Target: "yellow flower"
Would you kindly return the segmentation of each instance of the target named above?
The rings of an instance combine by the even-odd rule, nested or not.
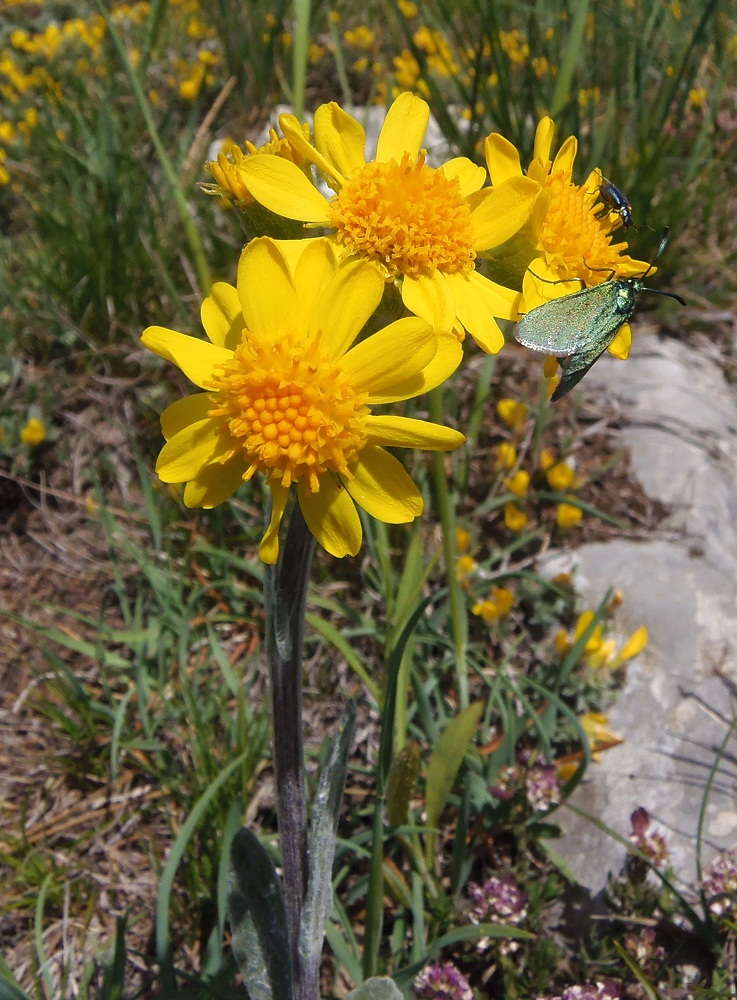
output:
[[[573,484],[575,479],[575,474],[573,468],[565,462],[560,462],[547,469],[546,474],[546,478],[548,483],[552,489],[562,492],[569,490]]]
[[[466,329],[486,352],[496,353],[505,341],[495,318],[516,318],[519,294],[486,278],[474,267],[477,254],[505,243],[527,220],[539,192],[539,183],[520,174],[493,188],[485,187],[486,171],[462,156],[451,160],[436,170],[427,165],[421,146],[429,120],[429,105],[413,94],[403,93],[392,103],[381,130],[375,160],[366,160],[364,126],[333,102],[318,107],[314,121],[314,146],[307,141],[294,115],[280,115],[280,126],[294,148],[315,165],[336,194],[326,198],[294,164],[270,155],[246,158],[239,166],[245,185],[257,201],[276,214],[311,225],[328,227],[344,259],[366,259],[379,265],[386,280],[398,283],[405,307],[438,330]]]
[[[598,760],[601,752],[616,747],[624,742],[623,737],[608,729],[608,717],[602,713],[589,711],[583,714],[579,720],[585,733],[588,738],[594,760]]]
[[[517,452],[515,447],[509,442],[502,442],[496,446],[495,468],[499,470],[504,469],[509,470],[515,466],[517,459]]]
[[[494,623],[509,613],[514,603],[514,595],[512,591],[502,587],[493,587],[490,596],[484,601],[476,603],[472,608],[472,613],[481,617],[486,621],[490,623]]]
[[[524,470],[520,469],[511,477],[504,478],[503,482],[509,491],[520,497],[524,496],[527,492],[529,487],[530,479],[529,473]]]
[[[501,399],[497,404],[497,411],[501,419],[511,428],[516,431],[521,430],[526,418],[528,410],[527,405],[510,398]]]
[[[707,101],[708,93],[707,89],[704,86],[699,88],[692,88],[689,92],[689,102],[692,107],[696,109],[704,107]]]
[[[423,498],[402,465],[385,447],[452,450],[465,440],[460,432],[420,420],[387,414],[372,415],[371,406],[412,398],[443,382],[459,363],[462,350],[452,334],[437,334],[423,321],[413,317],[398,320],[357,344],[353,343],[380,302],[384,285],[377,268],[361,260],[341,268],[328,240],[298,241],[303,252],[290,264],[279,244],[265,237],[251,241],[241,255],[236,286],[217,282],[200,310],[209,342],[154,325],[143,332],[143,345],[175,364],[204,391],[174,402],[161,416],[165,443],[155,467],[163,483],[185,483],[184,502],[187,507],[211,508],[222,503],[257,472],[263,474],[271,495],[272,518],[258,550],[263,561],[274,564],[278,555],[278,532],[292,483],[309,530],[326,550],[337,557],[357,554],[363,537],[356,502],[373,516],[392,524],[410,522],[423,511]]]
[[[46,429],[44,423],[39,419],[35,417],[31,417],[20,432],[21,441],[25,444],[34,447],[40,445],[46,438]]]
[[[609,665],[611,670],[616,670],[628,660],[638,655],[647,645],[649,640],[648,631],[645,626],[640,626],[630,637],[619,652],[614,657]]]
[[[552,453],[549,449],[543,449],[540,454],[539,461],[540,468],[544,471],[546,471],[552,467],[556,462]]]
[[[470,547],[472,539],[470,533],[465,529],[461,527],[456,527],[456,546],[457,552],[462,553],[466,552]]]
[[[221,196],[243,208],[253,203],[254,199],[243,179],[240,164],[250,156],[258,154],[269,154],[289,160],[304,171],[306,162],[299,152],[294,149],[287,138],[279,137],[275,129],[270,129],[268,141],[259,147],[248,141],[244,144],[245,152],[232,140],[228,140],[218,154],[216,161],[211,161],[206,164],[216,182],[214,185],[202,184],[202,188],[206,193]],[[305,140],[309,140],[309,126],[305,124],[302,129]]]
[[[505,504],[504,511],[505,524],[509,531],[520,532],[525,528],[528,522],[528,516],[514,504],[512,502]]]
[[[555,126],[549,117],[540,121],[536,132],[533,159],[525,174],[539,184],[539,193],[529,222],[513,241],[515,254],[525,267],[519,313],[524,314],[544,302],[614,278],[628,278],[642,275],[648,268],[647,262],[635,260],[624,254],[627,243],[612,243],[612,237],[622,221],[618,213],[604,212],[599,196],[602,179],[600,168],[594,168],[582,186],[574,184],[572,177],[577,145],[576,137],[566,138],[552,162],[550,156]],[[485,146],[486,161],[493,184],[504,184],[524,176],[517,149],[500,134],[494,133],[487,138]],[[624,324],[608,349],[615,357],[626,358],[631,344],[630,324]]]
[[[469,576],[476,568],[476,562],[471,555],[466,554],[461,556],[457,559],[456,566],[456,576],[458,580],[463,580]]]
[[[564,530],[571,528],[579,524],[583,518],[583,511],[577,506],[565,502],[561,502],[557,507],[556,520],[559,527]]]

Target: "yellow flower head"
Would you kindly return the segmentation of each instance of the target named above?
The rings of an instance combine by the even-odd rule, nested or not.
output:
[[[552,489],[562,492],[569,490],[573,485],[575,480],[575,473],[572,467],[565,462],[558,462],[546,470],[546,478],[548,483]]]
[[[504,478],[503,482],[509,491],[520,497],[524,496],[528,490],[530,481],[530,477],[527,471],[520,469],[513,476]]]
[[[456,549],[458,553],[463,553],[467,552],[471,545],[472,539],[470,533],[465,529],[461,527],[456,527]]]
[[[497,411],[501,419],[511,428],[516,431],[521,430],[527,417],[528,409],[526,404],[510,398],[505,398],[498,401],[497,406]]]
[[[528,517],[524,512],[513,503],[509,502],[504,506],[504,514],[505,524],[509,531],[518,532],[523,531],[528,522]]]
[[[454,158],[435,170],[426,163],[422,143],[429,120],[429,104],[412,94],[402,93],[390,107],[380,133],[375,159],[366,159],[364,126],[333,102],[318,107],[314,121],[314,145],[307,141],[294,115],[280,115],[280,126],[294,148],[315,165],[335,194],[326,198],[295,165],[275,156],[248,157],[239,166],[244,183],[255,199],[278,215],[315,226],[327,227],[343,259],[364,259],[380,266],[384,279],[398,284],[405,307],[437,330],[467,329],[484,351],[496,353],[505,341],[495,318],[516,318],[519,294],[485,278],[475,267],[476,254],[504,244],[527,222],[540,190],[539,182],[520,174],[492,188],[484,187],[487,172],[465,157]]]
[[[618,213],[608,212],[600,200],[599,193],[603,178],[599,167],[592,170],[584,185],[573,183],[573,170],[577,149],[577,138],[570,137],[564,141],[554,159],[550,158],[554,129],[553,121],[545,116],[540,122],[536,132],[533,158],[526,172],[522,170],[518,150],[498,132],[489,136],[485,143],[486,161],[493,184],[506,184],[512,179],[526,176],[539,184],[539,193],[530,220],[516,241],[516,252],[527,265],[522,284],[521,315],[544,302],[611,279],[641,276],[648,268],[648,262],[635,260],[625,254],[626,242],[612,243],[612,238],[622,221]],[[625,323],[608,349],[619,358],[627,358],[631,341],[630,325]]]
[[[407,447],[441,451],[456,448],[464,439],[460,432],[416,419],[371,413],[371,406],[412,398],[443,382],[460,362],[461,350],[454,336],[436,334],[424,321],[413,317],[401,319],[355,345],[355,340],[381,300],[384,282],[376,267],[360,261],[341,268],[328,240],[298,241],[297,251],[262,237],[249,243],[240,258],[236,287],[217,282],[200,310],[208,342],[161,327],[149,327],[141,337],[145,346],[175,364],[203,391],[175,402],[161,416],[165,443],[155,467],[163,483],[186,483],[183,495],[185,506],[211,508],[222,503],[255,474],[262,474],[271,493],[272,517],[258,551],[263,561],[274,564],[278,555],[278,531],[292,484],[309,530],[326,550],[337,557],[357,554],[363,537],[356,503],[373,516],[392,524],[410,522],[423,511],[422,497],[399,461],[384,447]]]
[[[472,613],[481,617],[486,621],[490,623],[495,623],[501,618],[509,614],[514,603],[514,595],[512,591],[502,587],[493,587],[490,596],[484,601],[476,603],[472,608]]]
[[[202,188],[209,194],[219,195],[242,207],[252,204],[254,199],[244,181],[240,165],[250,156],[261,154],[275,155],[290,161],[304,171],[306,162],[299,152],[294,149],[287,138],[280,138],[275,130],[271,129],[269,133],[269,140],[258,148],[251,142],[245,142],[245,153],[238,145],[231,141],[225,143],[216,160],[206,163],[216,183],[212,185],[203,184]],[[309,125],[302,125],[304,140],[309,141]]]
[[[42,443],[46,438],[46,429],[43,421],[35,417],[31,417],[20,432],[21,441],[25,444],[31,447],[36,447]]]
[[[517,459],[517,451],[513,444],[509,442],[501,442],[496,448],[494,464],[497,470],[509,470],[515,466]]]
[[[577,506],[562,501],[557,507],[556,520],[559,528],[566,530],[578,525],[583,520],[583,511]]]
[[[475,569],[477,564],[473,557],[467,553],[459,557],[456,562],[456,576],[459,581],[465,580]]]

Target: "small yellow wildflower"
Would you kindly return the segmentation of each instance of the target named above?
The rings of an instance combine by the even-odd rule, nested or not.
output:
[[[375,40],[375,33],[367,25],[362,25],[354,29],[349,29],[344,32],[343,37],[345,42],[352,47],[364,50],[369,50],[372,46]]]
[[[561,502],[557,507],[556,520],[558,527],[565,531],[579,524],[583,518],[583,511],[577,506],[565,502]]]
[[[509,491],[520,497],[524,496],[528,490],[530,481],[530,477],[527,471],[520,469],[511,477],[504,478],[503,482]]]
[[[689,102],[692,107],[696,109],[699,109],[705,106],[707,102],[708,93],[707,88],[703,87],[698,88],[692,88],[689,92]]]
[[[498,470],[509,470],[515,466],[517,459],[517,451],[513,444],[509,442],[502,442],[496,446],[494,466]]]
[[[608,729],[608,716],[602,713],[590,711],[581,715],[579,720],[584,731],[588,737],[592,753],[593,759],[598,760],[601,752],[615,747],[625,742],[623,737]]]
[[[25,444],[31,447],[37,447],[45,440],[47,435],[45,426],[42,420],[32,416],[20,432],[21,441]]]
[[[575,473],[572,467],[565,462],[559,462],[547,469],[546,474],[547,481],[551,488],[560,492],[565,492],[571,488],[575,479]]]
[[[610,669],[616,670],[627,661],[638,655],[647,645],[649,640],[648,629],[644,626],[640,626],[630,637],[619,652],[613,659],[610,664]]]
[[[526,404],[510,398],[506,398],[498,401],[497,406],[497,413],[507,426],[516,431],[521,430],[525,422],[528,412],[528,408]]]
[[[504,514],[505,524],[509,531],[518,532],[523,531],[529,520],[526,514],[513,503],[509,502],[504,506]]]
[[[456,549],[458,553],[463,553],[467,552],[471,545],[471,541],[472,541],[470,533],[465,529],[461,527],[456,527]]]
[[[467,554],[461,556],[457,559],[456,566],[456,576],[458,580],[465,580],[475,569],[477,564],[473,557]]]
[[[540,452],[539,463],[540,467],[543,471],[547,471],[549,469],[555,464],[555,460],[553,454],[549,449],[545,448]]]
[[[405,447],[444,451],[458,447],[465,438],[455,430],[413,418],[371,413],[371,406],[413,398],[444,381],[459,364],[463,351],[452,333],[438,334],[422,320],[412,317],[399,320],[358,343],[354,343],[383,296],[384,280],[374,265],[358,260],[341,268],[329,240],[302,240],[299,255],[288,260],[279,244],[265,237],[252,240],[241,254],[236,287],[218,281],[200,311],[209,342],[154,325],[143,332],[143,345],[176,365],[203,391],[170,404],[160,418],[166,442],[155,466],[162,482],[186,483],[183,500],[187,507],[213,508],[230,498],[242,483],[261,473],[271,494],[271,521],[258,549],[262,561],[274,564],[279,552],[279,528],[293,484],[308,529],[328,552],[338,557],[357,554],[362,540],[361,522],[355,504],[387,523],[408,523],[423,512],[422,496],[405,469],[386,447]]]
[[[472,613],[481,617],[486,621],[492,624],[509,614],[514,603],[514,592],[502,587],[494,587],[486,600],[473,604]]]
[[[407,19],[411,19],[417,16],[418,12],[418,9],[415,3],[411,2],[411,0],[399,0],[398,5],[403,16]]]

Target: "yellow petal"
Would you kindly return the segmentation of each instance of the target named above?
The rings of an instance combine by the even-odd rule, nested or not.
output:
[[[207,393],[199,393],[177,400],[166,408],[161,415],[160,419],[162,431],[165,439],[169,440],[186,427],[191,424],[203,421],[207,418],[209,410],[213,408],[212,397]]]
[[[290,273],[294,276],[297,270],[300,259],[308,249],[316,243],[322,242],[323,238],[317,237],[309,237],[300,239],[286,240],[279,239],[274,241],[277,245],[289,267]],[[334,241],[330,236],[324,239],[334,249]]]
[[[273,154],[262,154],[244,158],[239,165],[239,169],[250,192],[257,201],[276,214],[293,220],[325,225],[329,223],[328,201],[312,184],[302,171],[292,162]]]
[[[303,157],[308,163],[314,163],[326,176],[331,178],[338,187],[344,183],[344,178],[336,172],[332,164],[321,155],[305,136],[299,121],[294,115],[285,113],[279,116],[279,123],[283,133],[297,153]]]
[[[195,384],[202,388],[206,388],[212,384],[212,380],[219,367],[232,358],[232,351],[208,342],[163,327],[153,326],[144,330],[141,338],[143,345],[161,357],[172,362]]]
[[[342,367],[352,378],[353,386],[357,392],[377,393],[421,371],[433,358],[437,350],[437,339],[428,324],[416,317],[408,317],[395,322],[353,347],[343,358]]]
[[[223,503],[233,495],[243,482],[242,476],[245,470],[245,465],[239,456],[225,464],[215,462],[204,467],[198,472],[197,476],[186,485],[183,498],[185,505],[189,508],[198,508],[211,509]]]
[[[577,137],[571,136],[566,139],[557,153],[551,169],[551,173],[562,174],[570,179],[572,176],[574,163],[577,151]]]
[[[318,151],[324,159],[320,166],[325,169],[341,185],[365,164],[365,131],[361,123],[334,102],[321,105],[316,111],[314,120],[315,142]]]
[[[400,462],[382,448],[370,445],[362,450],[356,463],[350,467],[355,477],[346,481],[345,486],[353,499],[372,516],[387,523],[408,523],[422,513],[423,501],[418,489]]]
[[[436,270],[431,273],[404,277],[401,290],[403,301],[408,310],[425,320],[435,331],[450,331],[454,323],[456,310],[454,297],[450,286],[446,280],[447,276]]]
[[[434,357],[419,373],[391,386],[383,388],[381,392],[369,392],[368,403],[372,405],[395,402],[419,396],[443,383],[459,366],[463,358],[463,349],[461,343],[455,333],[437,333],[438,349]]]
[[[225,282],[215,282],[212,287],[210,295],[201,304],[201,321],[211,342],[234,351],[240,342],[244,326],[244,321],[236,288]]]
[[[376,157],[377,163],[392,160],[400,161],[404,153],[408,153],[411,159],[417,159],[429,122],[430,110],[428,105],[424,100],[406,92],[399,95],[389,109],[379,136]]]
[[[487,177],[485,169],[475,164],[466,157],[458,157],[447,161],[439,168],[446,177],[458,179],[463,197],[465,198],[481,189],[485,184]]]
[[[550,152],[555,129],[554,123],[548,116],[542,118],[537,127],[535,135],[533,157],[538,160],[545,161],[550,160]]]
[[[641,626],[633,634],[621,649],[616,659],[618,664],[632,658],[637,655],[647,646],[648,640],[648,631],[645,626]]]
[[[615,357],[625,361],[628,358],[631,347],[632,339],[632,333],[630,323],[625,323],[619,330],[609,347],[609,352]]]
[[[336,479],[326,475],[321,478],[319,492],[312,494],[306,480],[300,480],[298,484],[299,503],[307,525],[319,544],[331,554],[339,558],[349,555],[356,555],[360,548],[362,537],[360,517],[348,492]]]
[[[484,147],[487,167],[493,185],[497,186],[510,179],[523,176],[519,153],[515,146],[499,133],[493,133],[486,138]]]
[[[259,556],[263,562],[272,565],[276,563],[279,552],[279,529],[290,491],[282,485],[280,481],[274,480],[269,483],[271,494],[271,515],[270,522],[259,546]]]
[[[267,236],[252,240],[245,248],[239,260],[237,282],[238,293],[245,322],[249,331],[257,336],[272,336],[286,330],[293,331],[297,325],[299,317],[297,295],[288,264],[278,244]]]
[[[529,220],[534,205],[540,191],[539,185],[530,178],[520,176],[509,179],[503,183],[488,190],[473,210],[471,216],[473,228],[473,248],[478,251],[490,249],[500,245],[510,238]]]
[[[371,415],[366,421],[369,442],[374,445],[384,445],[388,447],[405,447],[426,450],[448,451],[453,450],[464,443],[465,437],[462,433],[452,428],[418,419],[386,414],[388,415]]]
[[[305,319],[311,316],[316,302],[324,288],[328,285],[338,271],[338,262],[333,242],[325,237],[287,242],[303,244],[298,254],[292,247],[284,248],[283,241],[279,241],[279,246],[284,254],[293,277],[300,314]]]
[[[185,426],[165,444],[160,453],[156,465],[156,471],[162,481],[169,483],[181,483],[195,478],[202,468],[209,464],[232,447],[232,442],[227,435],[218,434],[219,423],[210,418]]]
[[[462,286],[456,293],[457,311],[459,320],[485,353],[498,353],[504,344],[504,337],[494,317],[509,318],[516,312],[519,295],[485,278],[479,272],[475,271],[466,276],[460,274],[452,276],[454,287]]]
[[[385,283],[377,267],[370,262],[358,260],[341,267],[330,281],[317,289],[321,293],[314,305],[309,323],[309,334],[321,333],[321,342],[330,355],[336,359],[343,357],[381,301]]]

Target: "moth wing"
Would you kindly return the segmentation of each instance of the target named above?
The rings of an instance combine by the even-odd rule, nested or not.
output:
[[[608,345],[625,319],[615,307],[617,291],[612,282],[606,282],[550,301],[533,309],[519,320],[514,331],[515,337],[523,346],[558,357],[569,357],[579,353],[592,345],[601,345],[600,354]]]
[[[606,350],[606,345],[602,350],[595,352],[583,352],[579,355],[566,358],[561,364],[564,373],[558,385],[550,398],[552,403],[559,400],[580,382]]]

